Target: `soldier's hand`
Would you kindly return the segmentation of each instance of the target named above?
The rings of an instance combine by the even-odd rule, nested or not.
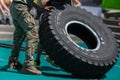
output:
[[[50,10],[54,7],[52,6],[45,6],[44,9],[46,10]]]
[[[73,0],[73,2],[74,2],[76,7],[80,7],[81,6],[81,2],[78,0]]]

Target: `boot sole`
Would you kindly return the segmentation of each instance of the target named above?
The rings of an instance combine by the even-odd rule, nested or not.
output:
[[[30,71],[22,70],[21,71],[22,74],[26,74],[37,75],[41,75],[42,73],[43,72],[39,73],[35,73]]]

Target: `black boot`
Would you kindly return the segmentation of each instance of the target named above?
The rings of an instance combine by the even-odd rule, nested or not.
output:
[[[8,67],[11,68],[18,70],[21,70],[22,69],[22,65],[17,59],[17,57],[9,57]]]

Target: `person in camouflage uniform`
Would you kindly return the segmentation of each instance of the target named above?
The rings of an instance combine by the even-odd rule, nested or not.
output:
[[[34,0],[13,0],[12,4],[11,5],[10,10],[13,20],[13,22],[15,26],[14,36],[13,45],[14,43],[13,48],[11,52],[11,55],[10,55],[8,64],[10,68],[13,68],[18,70],[20,69],[22,73],[33,74],[41,74],[41,71],[37,70],[34,66],[34,61],[33,54],[35,50],[36,44],[37,43],[39,42],[38,36],[38,32],[35,27],[36,26],[35,23],[34,19],[29,12],[34,4],[34,6],[39,6],[37,5],[32,1]],[[26,38],[26,44],[27,42],[26,51],[26,58],[23,65],[18,61],[18,59],[20,48],[22,43],[25,38]],[[42,9],[44,6],[44,9],[48,10],[53,7],[51,6],[45,6],[45,4],[50,0],[39,0],[39,4]],[[77,0],[71,0],[75,2],[76,6],[80,6],[81,5],[79,1]],[[36,58],[39,59],[39,58],[40,57]]]
[[[14,26],[15,26],[14,36],[13,43],[13,48],[11,52],[11,54],[9,58],[8,66],[11,68],[18,69],[16,70],[21,70],[22,73],[31,74],[41,74],[41,71],[37,70],[34,66],[34,61],[33,54],[35,50],[36,46],[36,45],[39,41],[38,36],[38,32],[35,27],[36,26],[34,18],[32,16],[29,11],[30,11],[33,6],[33,5],[37,5],[38,7],[38,5],[34,3],[34,0],[13,0],[13,1],[10,7],[10,12],[12,16]],[[18,58],[21,45],[25,38],[26,38],[26,57],[24,62],[23,65],[18,61]],[[39,7],[41,8],[45,7],[43,6],[50,0],[42,0],[38,3],[40,3]]]

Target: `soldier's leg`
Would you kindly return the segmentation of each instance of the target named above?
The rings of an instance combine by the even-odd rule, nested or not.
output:
[[[38,31],[34,28],[36,27],[32,28],[32,30],[28,31],[27,36],[27,40],[26,38],[27,42],[27,44],[26,48],[27,46],[26,51],[26,59],[24,63],[22,71],[23,73],[34,74],[41,74],[41,72],[36,69],[34,65],[34,60],[33,55],[35,51],[36,46],[36,42],[38,42],[38,33],[35,31]]]
[[[22,29],[17,21],[13,19],[13,22],[15,27],[14,36],[13,43],[13,47],[11,53],[11,57],[10,55],[8,64],[10,68],[14,68],[19,69],[22,67],[22,64],[18,62],[18,58],[21,45],[25,37],[25,33],[24,33],[23,29]]]
[[[35,74],[41,74],[41,72],[34,67],[34,60],[33,55],[36,47],[36,43],[39,41],[38,36],[38,31],[37,31],[34,19],[30,14],[28,11],[28,7],[24,5],[22,5],[17,8],[17,10],[18,8],[20,12],[21,11],[19,15],[19,22],[21,26],[24,30],[24,31],[26,34],[26,45],[27,43],[26,48],[26,58],[24,64],[23,63],[22,73]],[[23,6],[22,7],[22,8],[19,7]]]
[[[41,61],[40,63],[40,59],[42,51],[42,47],[40,43],[40,41],[37,46],[36,57],[35,61],[35,65],[38,69],[39,68]]]

